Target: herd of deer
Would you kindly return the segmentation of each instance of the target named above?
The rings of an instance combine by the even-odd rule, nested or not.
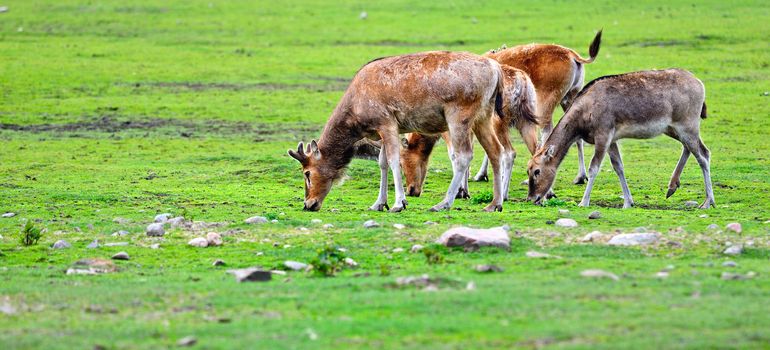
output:
[[[464,52],[434,51],[382,58],[369,62],[358,71],[327,123],[318,141],[313,140],[305,147],[302,143],[288,154],[301,163],[305,184],[304,210],[316,211],[353,158],[376,150],[380,169],[379,195],[370,210],[398,212],[407,206],[406,195],[420,196],[427,172],[427,162],[438,137],[445,139],[453,169],[453,176],[443,201],[432,207],[432,211],[449,209],[456,198],[467,198],[473,135],[479,142],[487,155],[474,181],[487,180],[487,166],[491,163],[493,175],[493,199],[484,211],[501,211],[507,195],[516,153],[510,142],[509,127],[516,127],[532,156],[528,166],[528,199],[538,204],[553,195],[552,188],[558,168],[572,144],[577,143],[579,171],[574,183],[587,183],[580,206],[588,206],[592,189],[605,153],[609,153],[611,163],[620,180],[626,209],[634,204],[627,185],[617,141],[624,138],[646,139],[665,134],[683,143],[682,154],[669,183],[667,198],[677,190],[681,173],[690,154],[695,157],[703,172],[706,196],[701,208],[709,208],[714,202],[710,173],[710,153],[699,137],[700,119],[706,117],[705,90],[703,84],[688,71],[677,69],[642,71],[601,77],[584,85],[584,65],[594,61],[599,51],[601,30],[590,44],[588,60],[572,50],[558,45],[528,44],[489,52],[482,56]],[[587,171],[583,159],[583,141],[594,144],[595,151]],[[387,203],[389,169],[392,173],[395,185],[395,202],[390,208]],[[552,127],[552,114],[558,104],[566,112],[557,125]],[[542,128],[542,138],[538,146],[537,128]],[[402,147],[401,133],[410,133]],[[408,192],[403,189],[402,166]]]

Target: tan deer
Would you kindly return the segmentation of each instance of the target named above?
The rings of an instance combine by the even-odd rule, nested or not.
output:
[[[362,67],[356,75],[329,119],[318,142],[314,140],[304,149],[301,142],[296,151],[289,150],[289,155],[301,162],[305,185],[304,210],[318,211],[336,179],[340,178],[353,157],[359,140],[365,138],[382,141],[378,159],[381,172],[380,191],[377,199],[370,209],[379,211],[387,207],[387,175],[389,166],[395,182],[395,204],[388,209],[394,213],[403,210],[407,204],[401,178],[399,133],[411,132],[432,135],[448,132],[454,147],[452,158],[454,175],[444,200],[430,209],[439,210],[450,208],[472,158],[471,138],[474,133],[490,158],[495,176],[493,201],[483,210],[490,211],[502,211],[502,199],[499,163],[502,146],[493,129],[492,119],[502,115],[503,70],[495,60],[472,54],[436,51],[376,59]]]
[[[598,31],[589,48],[589,58],[583,58],[573,50],[559,45],[539,44],[522,45],[497,51],[488,52],[485,56],[494,59],[503,65],[507,65],[522,70],[528,75],[535,87],[537,98],[537,111],[543,129],[542,140],[546,138],[552,129],[552,114],[559,103],[565,111],[582,87],[584,80],[584,65],[592,63],[596,58],[600,49],[602,31]],[[402,154],[403,164],[408,196],[417,196],[421,194],[431,150],[438,138],[419,135],[408,135],[408,145]],[[577,184],[585,183],[586,177],[582,141],[577,141],[579,171],[573,183]],[[487,180],[487,169],[488,163],[486,156],[479,171],[474,177],[475,182]],[[467,183],[458,191],[458,198],[468,197]],[[535,151],[527,145],[531,154]]]
[[[558,167],[572,144],[581,139],[596,146],[588,171],[588,182],[580,206],[589,206],[591,192],[605,153],[609,153],[611,162],[621,184],[624,198],[623,208],[633,207],[633,200],[626,181],[620,151],[616,141],[625,138],[645,139],[665,134],[683,143],[682,154],[670,180],[667,199],[678,189],[680,175],[690,154],[696,158],[702,170],[705,185],[706,199],[700,208],[708,208],[715,203],[710,175],[710,153],[700,138],[700,121],[707,117],[704,85],[690,72],[679,69],[668,69],[636,72],[602,77],[587,84],[528,164],[529,194],[536,204],[540,204],[546,192],[552,187]]]

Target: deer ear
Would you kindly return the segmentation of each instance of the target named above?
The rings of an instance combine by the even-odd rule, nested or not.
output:
[[[316,159],[320,159],[321,158],[321,154],[319,150],[317,142],[314,140],[312,140],[310,146],[310,151],[312,152],[312,156]]]
[[[401,138],[401,144],[403,148],[408,148],[409,144],[408,145],[408,140],[405,138]]]

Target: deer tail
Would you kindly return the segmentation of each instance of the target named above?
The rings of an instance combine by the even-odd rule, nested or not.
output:
[[[587,59],[583,58],[578,55],[575,59],[577,61],[586,64],[591,63],[595,60],[598,55],[600,47],[602,34],[602,30],[600,29],[595,36],[589,47],[589,58]]]

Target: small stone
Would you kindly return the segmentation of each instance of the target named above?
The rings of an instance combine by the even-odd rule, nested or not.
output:
[[[402,230],[406,228],[407,227],[403,224],[395,223],[397,224],[393,224],[393,227],[398,230]]]
[[[580,241],[583,242],[596,242],[600,241],[604,239],[605,235],[599,231],[592,231],[584,236]]]
[[[669,276],[669,272],[667,271],[660,271],[655,274],[655,277],[658,278],[662,279],[670,277]]]
[[[739,255],[743,253],[743,246],[741,245],[730,245],[732,246],[726,248],[723,252],[723,254],[728,255]]]
[[[359,19],[364,20],[366,20],[368,17],[368,15],[366,11],[364,11],[360,13],[359,18]]]
[[[748,273],[744,275],[744,274],[728,272],[723,272],[721,275],[721,279],[724,280],[743,280],[750,279],[756,276],[756,273],[752,272],[748,272]]]
[[[565,216],[569,215],[570,211],[566,209],[560,209],[559,208],[558,213],[561,216]]]
[[[312,219],[311,222],[313,224],[318,224],[322,223],[322,220],[320,219]]]
[[[130,232],[123,230],[122,230],[112,233],[112,236],[125,236],[130,234]]]
[[[284,276],[288,274],[287,273],[286,271],[278,270],[271,270],[270,273],[274,275],[280,275]]]
[[[255,267],[250,268],[229,270],[226,272],[235,276],[237,282],[270,281],[272,277],[272,272],[263,270],[261,268]]]
[[[436,225],[438,224],[432,221],[426,221],[425,220],[424,225],[428,225],[428,226],[432,225]]]
[[[380,225],[380,224],[373,220],[369,220],[363,223],[363,225],[364,228],[372,228],[379,227]]]
[[[732,261],[726,261],[722,263],[723,268],[724,267],[736,267],[739,265],[736,262]]]
[[[8,12],[9,8],[8,6],[0,6],[0,13],[3,13]]]
[[[344,263],[348,266],[353,267],[357,267],[358,265],[358,263],[356,261],[349,257],[347,257],[344,259]]]
[[[454,247],[477,248],[483,246],[492,246],[510,250],[510,238],[507,232],[500,227],[495,227],[487,229],[475,229],[464,227],[455,227],[444,232],[436,242],[449,247]]]
[[[276,219],[273,219],[269,222],[273,223],[277,223],[280,222]]]
[[[578,223],[573,219],[565,218],[560,218],[562,219],[558,219],[555,223],[556,226],[560,227],[571,228],[578,227]]]
[[[2,214],[1,217],[4,218],[10,218],[16,216],[16,213],[10,212],[9,212]]]
[[[333,208],[329,210],[331,211],[329,212],[335,213],[339,212],[339,209],[335,208]]]
[[[165,234],[164,225],[163,223],[154,223],[149,225],[148,225],[146,229],[146,235],[148,236],[155,237],[159,237],[164,235]]]
[[[226,264],[223,260],[219,259],[216,259],[212,264],[212,266],[225,266]]]
[[[118,253],[117,253],[111,257],[114,260],[129,260],[130,258],[127,252],[120,252]]]
[[[507,232],[511,231],[511,226],[508,224],[506,224],[502,226],[502,229],[506,231]]]
[[[601,213],[598,211],[594,211],[589,214],[588,219],[597,219],[601,218]]]
[[[107,247],[122,246],[126,246],[130,244],[127,242],[112,242],[110,243],[105,243],[104,246]]]
[[[394,253],[401,253],[405,251],[404,249],[399,247],[400,248],[395,248],[391,251]]]
[[[89,244],[88,244],[86,248],[91,249],[95,249],[100,247],[100,245],[98,239],[96,239]]]
[[[634,229],[634,232],[639,233],[646,233],[647,231],[648,230],[644,227],[638,227]]]
[[[202,237],[196,237],[188,242],[188,245],[195,247],[205,248],[209,244],[207,239]]]
[[[215,232],[208,232],[206,236],[206,240],[208,244],[208,246],[219,246],[223,244],[223,242],[222,238],[220,234]]]
[[[499,266],[493,265],[477,265],[474,267],[475,271],[482,273],[497,272],[502,272],[503,270]]]
[[[614,281],[618,281],[619,277],[613,273],[598,269],[588,269],[590,270],[586,270],[582,271],[580,275],[584,277],[591,278],[606,278],[610,279]]]
[[[740,223],[734,222],[726,225],[726,228],[737,233],[741,233],[742,231],[742,227]]]
[[[424,247],[424,246],[419,244],[415,244],[410,248],[410,252],[413,253],[415,253],[421,251]]]
[[[707,218],[709,217],[708,214],[703,214],[699,215],[699,218]]]
[[[707,229],[712,230],[717,230],[721,227],[719,225],[715,224],[711,224],[707,226]]]
[[[92,259],[84,259],[76,261],[71,267],[67,269],[66,274],[69,275],[93,275],[103,273],[109,273],[117,271],[117,267],[115,265],[112,261],[98,258]]]
[[[699,203],[695,201],[686,201],[684,204],[685,207],[688,208],[694,208],[699,206]]]
[[[112,222],[123,225],[130,223],[131,221],[130,219],[119,217],[115,217]]]
[[[334,228],[334,225],[329,223],[330,224],[325,224],[324,223],[323,228],[326,229]]]
[[[308,264],[303,263],[294,261],[285,261],[284,264],[285,267],[290,269],[294,271],[299,271],[307,269],[308,265]]]
[[[250,224],[260,224],[267,223],[268,221],[268,219],[264,217],[260,216],[254,216],[244,220],[245,223]]]
[[[185,218],[181,216],[177,216],[179,217],[175,217],[168,219],[166,223],[167,223],[172,227],[177,227],[184,226],[185,224]]]
[[[299,227],[298,230],[301,231],[305,232],[309,231],[309,229],[305,227]]]
[[[558,256],[552,255],[535,251],[527,251],[525,255],[530,258],[534,258],[545,259],[552,258],[559,259],[562,257]]]
[[[150,249],[158,249],[160,248],[160,244],[159,243],[155,243],[150,245]]]
[[[161,213],[163,214],[159,214],[154,217],[154,222],[157,223],[166,223],[172,216],[172,214],[168,213]]]
[[[197,339],[195,337],[191,336],[187,336],[177,341],[177,346],[182,347],[189,347],[194,345],[197,343]]]
[[[552,220],[547,220],[546,219],[545,224],[550,225],[552,225],[556,222]]]
[[[655,233],[632,233],[628,234],[619,234],[614,236],[608,241],[607,245],[618,246],[627,246],[646,245],[656,243],[660,238],[659,234]]]
[[[71,246],[72,245],[68,242],[64,240],[57,240],[52,246],[53,249],[61,249],[70,248]]]

